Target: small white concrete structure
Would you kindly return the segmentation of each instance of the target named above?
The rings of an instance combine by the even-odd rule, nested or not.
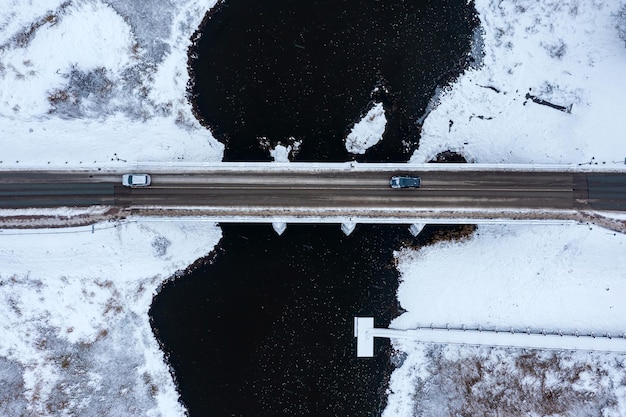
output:
[[[410,225],[409,230],[411,234],[415,237],[422,231],[425,226],[425,224],[421,223],[414,223]]]
[[[373,357],[374,345],[374,341],[370,331],[374,329],[374,321],[373,317],[354,317],[354,336],[357,337],[357,357]]]
[[[616,352],[626,353],[626,333],[618,337],[586,335],[567,335],[523,332],[503,331],[473,330],[434,328],[423,328],[408,330],[374,328],[373,317],[355,317],[355,337],[357,337],[357,357],[374,357],[374,337],[380,337],[410,339],[421,343],[444,344],[461,344],[479,346],[510,347],[514,348],[533,349],[580,350],[589,351]]]
[[[354,230],[356,226],[356,223],[350,222],[345,222],[341,224],[341,228],[343,232],[346,236],[349,236]]]
[[[272,226],[275,231],[279,236],[282,235],[285,230],[286,230],[287,224],[283,222],[274,222],[273,221]]]

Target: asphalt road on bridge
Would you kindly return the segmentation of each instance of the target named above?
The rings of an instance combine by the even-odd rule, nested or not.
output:
[[[349,209],[388,210],[426,209],[517,210],[610,210],[626,211],[626,173],[591,173],[519,171],[449,171],[363,170],[292,170],[244,169],[240,171],[205,170],[162,170],[152,173],[152,185],[144,188],[129,188],[121,185],[121,173],[96,171],[50,171],[6,172],[0,173],[0,208],[14,208],[105,205],[126,208],[158,208],[164,210],[176,208],[219,208],[225,215],[231,209],[241,212],[263,209],[266,215],[282,214],[290,210],[316,210],[323,216],[325,210]],[[389,177],[402,174],[418,175],[423,181],[420,189],[390,189]]]

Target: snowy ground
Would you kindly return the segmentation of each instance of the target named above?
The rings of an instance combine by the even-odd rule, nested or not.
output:
[[[26,2],[18,0],[6,0],[0,13],[0,142],[2,149],[0,168],[17,168],[25,164],[62,165],[119,166],[136,161],[172,161],[187,160],[213,162],[221,160],[223,147],[194,118],[185,95],[188,73],[186,68],[189,39],[210,7],[215,4],[216,0],[125,1],[119,0],[64,1],[58,0]]]
[[[382,103],[376,103],[367,113],[364,118],[355,124],[345,140],[345,145],[348,152],[355,154],[364,154],[366,150],[375,145],[381,140],[386,126],[386,118]]]
[[[626,236],[601,229],[578,226],[481,226],[468,241],[441,242],[418,251],[405,249],[396,255],[402,280],[399,290],[399,301],[408,311],[393,322],[391,327],[407,329],[428,325],[494,329],[543,330],[586,334],[597,333],[623,334],[626,328],[626,272]],[[626,410],[626,355],[620,354],[556,351],[534,351],[515,349],[420,345],[400,340],[394,343],[404,364],[391,375],[389,404],[384,416],[447,415],[563,415],[623,416]]]
[[[26,231],[0,230],[0,416],[128,416],[133,415],[184,416],[170,373],[149,324],[148,310],[155,292],[166,279],[209,253],[222,235],[216,224],[186,219],[130,223],[103,223],[92,227]],[[212,162],[221,161],[223,148],[194,118],[185,96],[188,75],[186,67],[189,39],[215,0],[128,0],[35,1],[5,0],[0,15],[0,169],[24,169],[28,167],[95,166],[130,167],[133,161],[174,162],[182,161]]]
[[[626,29],[626,7],[615,1],[569,1],[475,0],[484,33],[484,63],[464,73],[457,82],[436,99],[437,106],[425,120],[420,148],[414,154],[411,162],[426,162],[442,150],[458,151],[475,163],[556,163],[624,166],[626,121],[621,104],[626,93]],[[573,226],[482,225],[465,240],[435,244],[417,251],[407,249],[396,254],[402,282],[397,295],[407,312],[394,321],[390,327],[406,329],[424,325],[545,329],[567,331],[624,333],[626,329],[626,236],[595,227]],[[383,416],[505,415],[510,416],[626,416],[626,355],[579,352],[527,351],[516,349],[418,345],[405,340],[394,343],[401,365],[391,376],[389,404]],[[571,107],[571,113],[533,102],[526,93],[562,107]]]
[[[3,319],[0,323],[0,415],[79,415],[84,416],[183,415],[171,377],[149,323],[148,312],[154,294],[164,281],[211,251],[222,235],[214,223],[168,219],[160,221],[100,224],[93,231],[91,227],[65,229],[20,231],[3,230],[0,234],[0,315]]]
[[[547,329],[560,330],[566,333],[603,333],[621,334],[626,331],[626,249],[626,235],[595,227],[577,226],[542,226],[482,225],[468,242],[441,243],[416,251],[408,249],[397,254],[399,272],[404,278],[399,290],[399,302],[413,314],[404,314],[393,322],[402,329],[426,326],[445,327],[447,323],[459,326],[508,329],[512,327],[521,331],[530,325],[533,330]],[[441,259],[455,260],[441,268]],[[494,271],[507,271],[503,275]],[[547,233],[552,239],[545,239]]]
[[[626,26],[626,12],[618,0],[566,1],[503,0],[499,1],[475,0],[483,31],[484,55],[481,65],[467,71],[436,100],[438,107],[425,120],[419,149],[412,157],[412,162],[426,162],[443,150],[461,151],[471,162],[490,163],[623,163],[626,156],[626,141],[622,140],[626,125],[621,103],[626,92],[626,81],[623,70],[626,60],[626,30],[618,28]],[[538,104],[526,98],[526,93],[560,106],[572,106],[569,113]],[[624,15],[619,19],[620,9]]]

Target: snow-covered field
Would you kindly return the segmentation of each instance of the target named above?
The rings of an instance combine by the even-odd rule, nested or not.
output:
[[[137,221],[130,223],[103,223],[92,227],[26,231],[0,230],[0,416],[121,416],[142,415],[181,416],[185,413],[149,323],[148,310],[154,294],[163,282],[212,250],[222,234],[214,223],[190,220]],[[173,162],[180,161],[221,162],[223,147],[195,120],[185,96],[188,73],[186,68],[189,39],[215,0],[147,0],[35,1],[5,0],[0,11],[0,169],[25,169],[29,167],[94,166],[131,166],[134,161]]]
[[[0,142],[2,149],[0,168],[24,168],[30,165],[60,166],[69,165],[100,166],[121,166],[137,161],[176,161],[187,160],[213,162],[222,160],[223,147],[195,120],[185,94],[188,79],[187,54],[191,36],[207,12],[217,0],[149,0],[143,1],[109,0],[73,1],[51,0],[26,2],[19,0],[5,0],[0,11]]]
[[[412,157],[411,162],[425,162],[441,151],[450,150],[462,153],[474,163],[574,163],[623,164],[626,156],[626,143],[623,139],[626,126],[622,104],[626,88],[624,69],[626,57],[626,37],[624,28],[626,18],[623,3],[617,0],[563,1],[502,0],[498,1],[475,0],[483,31],[484,55],[481,66],[467,71],[437,99],[438,107],[425,120],[419,149]],[[571,113],[538,104],[525,97],[527,93],[559,106],[571,107]]]
[[[4,230],[0,233],[0,335],[0,416],[34,415],[127,416],[132,415],[184,415],[171,377],[149,323],[148,312],[154,294],[164,281],[210,251],[221,238],[220,229],[213,223],[181,220],[144,221],[104,224],[92,227],[50,230],[34,229],[28,232]]]
[[[127,223],[109,223],[85,228],[0,232],[0,415],[180,416],[184,413],[148,322],[147,312],[153,295],[164,280],[211,251],[221,236],[214,223],[163,220]],[[127,0],[33,1],[4,0],[0,15],[0,168],[26,168],[30,166],[130,166],[135,161],[215,162],[221,160],[223,147],[194,118],[185,96],[188,39],[215,0]],[[619,166],[626,156],[622,99],[626,92],[626,7],[616,0],[475,0],[484,32],[484,58],[437,98],[424,124],[422,143],[411,161],[425,162],[444,149],[460,152],[476,163],[569,163]],[[398,295],[407,312],[392,325],[404,329],[418,324],[547,327],[564,330],[625,332],[626,316],[621,300],[626,299],[626,237],[593,226],[501,226],[481,226],[469,239],[397,254],[403,281]],[[438,415],[585,415],[626,416],[626,356],[620,355],[412,345],[397,343],[403,363],[392,375],[387,416]],[[384,129],[384,113],[373,109],[346,142],[350,152],[361,153],[378,141]],[[274,160],[285,162],[295,149],[281,145],[271,150]],[[535,102],[526,94],[566,108],[562,111]]]
[[[402,280],[399,290],[399,301],[408,311],[393,322],[391,327],[407,329],[431,325],[491,329],[495,328],[552,332],[620,335],[626,333],[626,236],[593,227],[535,226],[480,226],[473,236],[465,241],[441,242],[418,251],[404,250],[396,255]],[[624,416],[626,412],[626,354],[466,347],[462,346],[427,346],[399,340],[394,343],[404,363],[391,376],[389,404],[384,416],[505,415],[509,416],[562,415]]]

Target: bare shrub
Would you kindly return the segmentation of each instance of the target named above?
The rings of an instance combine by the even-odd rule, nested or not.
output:
[[[154,252],[155,256],[160,257],[165,256],[167,252],[167,250],[171,244],[171,243],[166,237],[162,236],[158,236],[153,240],[152,245]]]
[[[543,48],[545,49],[550,57],[561,60],[567,51],[567,46],[561,38],[556,43],[552,44],[542,44]]]
[[[616,18],[616,30],[617,28],[619,38],[623,41],[626,47],[626,4],[621,4],[619,10],[615,13],[614,17]]]
[[[2,357],[0,357],[0,385],[3,389],[0,389],[0,415],[7,416],[24,416],[28,415],[27,410],[27,404],[26,399],[23,394],[24,390],[23,367],[16,363]]]
[[[600,416],[618,405],[616,390],[619,386],[624,386],[624,378],[615,378],[620,372],[611,373],[609,369],[619,370],[623,363],[623,358],[612,363],[609,354],[513,349],[466,347],[433,347],[428,356],[428,370],[432,377],[417,384],[415,398],[415,416],[497,416],[518,417],[535,415],[586,416]]]
[[[434,232],[427,243],[428,244],[434,244],[439,242],[454,241],[464,241],[469,239],[476,230],[478,226],[471,224],[467,224],[463,225],[456,225],[445,227],[446,228],[441,227]]]

